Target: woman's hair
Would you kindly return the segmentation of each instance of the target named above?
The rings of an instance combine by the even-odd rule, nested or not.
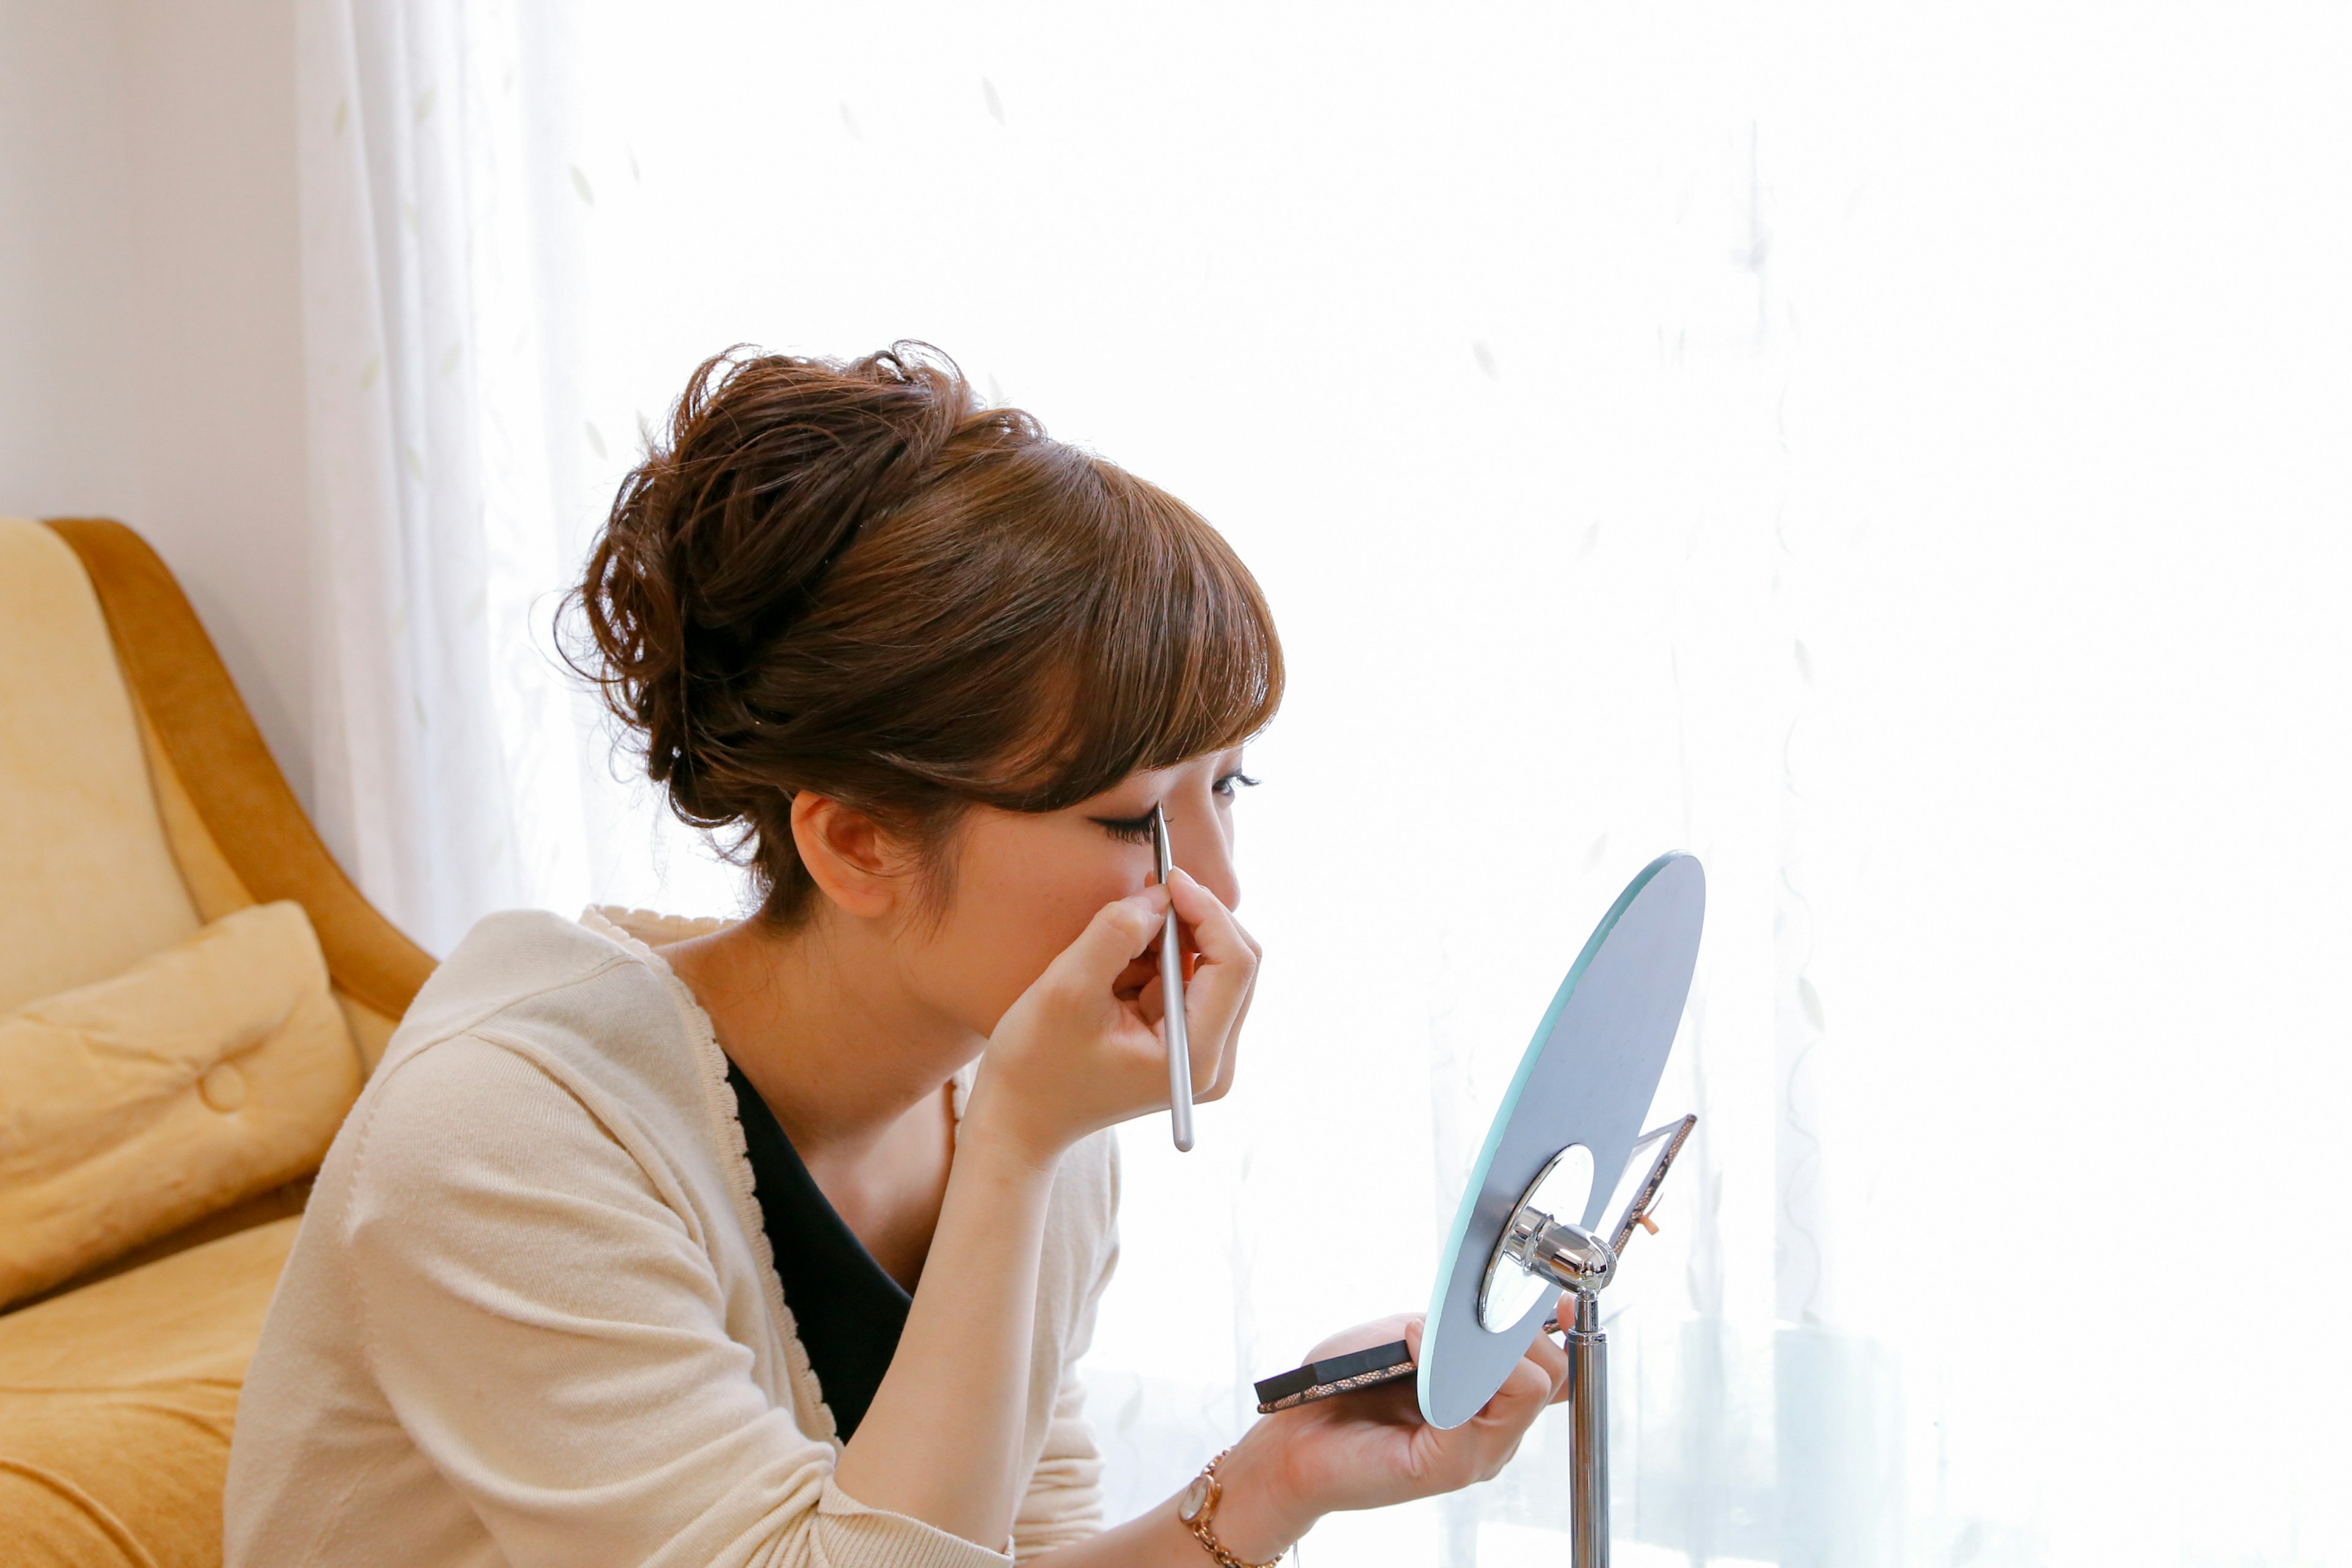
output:
[[[857,808],[929,852],[971,803],[1031,813],[1058,809],[1100,793],[1134,771],[1169,765],[1243,742],[1271,720],[1283,692],[1283,656],[1260,588],[1220,535],[1185,504],[1102,458],[1054,440],[1024,411],[981,406],[955,365],[926,344],[904,343],[851,363],[731,351],[700,365],[644,460],[625,479],[566,613],[583,623],[566,655],[629,727],[680,819],[714,832],[760,882],[766,918],[789,926],[807,912],[814,889],[789,828],[793,797],[808,789]]]

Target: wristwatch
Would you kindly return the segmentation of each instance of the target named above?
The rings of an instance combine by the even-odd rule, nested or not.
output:
[[[1222,1496],[1222,1487],[1215,1473],[1219,1464],[1231,1451],[1230,1447],[1211,1460],[1178,1500],[1179,1516],[1220,1568],[1275,1568],[1284,1553],[1278,1552],[1264,1563],[1251,1564],[1234,1556],[1216,1539],[1212,1524]]]

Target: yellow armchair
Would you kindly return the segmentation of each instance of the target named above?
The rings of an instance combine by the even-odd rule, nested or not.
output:
[[[334,1006],[363,1068],[371,1068],[434,962],[364,901],[325,849],[275,764],[204,630],[167,569],[136,533],[110,521],[0,521],[0,1016],[121,975],[256,903],[298,902],[316,934]],[[0,1560],[11,1564],[217,1564],[221,1559],[221,1496],[236,1396],[308,1189],[308,1175],[227,1205],[90,1267],[32,1300],[0,1305]],[[40,1106],[0,1105],[0,1152],[41,1123]],[[220,1074],[188,1087],[220,1104]],[[0,1228],[0,1258],[30,1243]]]

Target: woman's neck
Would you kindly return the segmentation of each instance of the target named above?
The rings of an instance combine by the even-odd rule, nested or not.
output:
[[[663,955],[711,1018],[718,1041],[765,1100],[804,1162],[816,1165],[861,1162],[979,1052],[984,1041],[922,1003],[905,984],[886,935],[822,912],[801,927],[782,932],[755,919],[663,948]]]

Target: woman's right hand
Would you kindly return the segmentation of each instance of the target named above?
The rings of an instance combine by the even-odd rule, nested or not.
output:
[[[1107,905],[1001,1017],[983,1055],[960,1138],[1003,1139],[1028,1159],[1045,1164],[1087,1134],[1169,1105],[1168,1074],[1156,980],[1139,980],[1133,964],[1157,944],[1171,899],[1199,951],[1199,962],[1184,990],[1193,1083],[1219,1083],[1255,977],[1258,952],[1221,901],[1180,868],[1169,881]]]

